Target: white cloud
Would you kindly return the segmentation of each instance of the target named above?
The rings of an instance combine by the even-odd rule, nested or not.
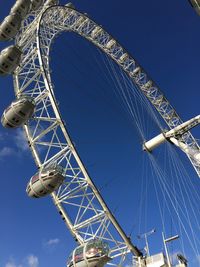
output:
[[[199,265],[200,263],[200,255],[197,255],[197,261]]]
[[[14,155],[15,153],[14,149],[13,149],[9,147],[6,146],[4,147],[0,150],[0,157],[4,157]]]
[[[38,257],[37,257],[33,255],[29,255],[27,258],[27,262],[29,267],[38,267],[39,266],[39,262]]]
[[[20,262],[22,262],[21,264],[17,264],[15,260],[11,257],[7,263],[6,263],[4,267],[39,267],[39,262],[38,257],[32,254],[29,255]]]
[[[0,141],[3,141],[4,140],[4,136],[1,132],[0,134]]]
[[[17,129],[15,132],[14,136],[12,136],[12,142],[10,142],[11,144],[14,140],[15,147],[12,146],[12,147],[5,145],[1,148],[0,149],[0,159],[2,159],[2,158],[14,155],[17,156],[21,156],[21,151],[24,152],[28,150],[29,149],[27,141],[25,137],[25,135],[22,129]],[[2,138],[5,138],[0,134],[0,141],[3,141]],[[8,138],[7,142],[8,142],[10,138],[8,136],[7,140]],[[17,146],[17,150],[16,148]]]
[[[28,145],[25,135],[24,131],[22,129],[18,129],[16,132],[16,133],[15,137],[14,137],[17,148],[19,148],[19,149],[24,151],[27,150],[28,150]]]
[[[16,156],[21,156],[21,151],[23,152],[27,150],[28,150],[28,145],[23,132],[21,129],[19,129],[14,133],[16,133],[12,139],[13,142],[14,140],[15,145],[17,148],[16,150],[16,148],[12,146],[12,147],[5,145],[0,148],[0,159],[4,159],[2,158],[11,156],[15,155]],[[0,136],[0,141],[2,141],[1,138],[1,133]],[[9,140],[8,138],[8,140],[7,143]]]
[[[24,267],[20,264],[21,265],[18,265],[12,260],[10,260],[10,261],[6,263],[5,267]]]
[[[54,238],[56,239],[51,239],[46,242],[46,246],[47,244],[49,246],[58,244],[60,241],[58,238]]]
[[[11,262],[7,262],[9,263],[6,263],[5,267],[18,267],[14,264],[16,263]]]

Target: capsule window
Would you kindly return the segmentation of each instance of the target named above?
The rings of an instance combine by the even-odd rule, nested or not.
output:
[[[9,56],[8,55],[8,59],[13,62],[15,60]]]
[[[17,124],[19,121],[19,119],[18,119],[14,117],[13,119],[12,117],[12,121],[16,122]]]
[[[7,126],[11,128],[13,128],[13,126],[11,124],[7,123],[6,124]]]
[[[55,189],[53,188],[55,187],[50,184],[47,185],[52,189]]]
[[[11,61],[14,61],[14,58],[8,57],[11,58]]]
[[[73,265],[72,254],[72,252],[68,258],[67,263],[67,265],[72,266]]]
[[[3,38],[7,38],[6,37],[2,32],[1,35]]]
[[[9,23],[14,27],[17,25],[12,22]]]
[[[7,69],[8,67],[8,65],[4,62],[2,65],[3,67]]]
[[[12,31],[8,28],[6,28],[6,32],[9,33]]]
[[[31,180],[32,184],[38,181],[39,180],[39,176],[38,175],[34,175],[36,176],[33,176]]]
[[[52,178],[48,176],[44,178],[41,179],[44,181],[49,180],[53,179]]]
[[[19,114],[23,116],[27,115],[24,113],[25,112],[19,111]]]
[[[79,255],[83,253],[83,247],[80,247],[76,249],[75,254],[75,255]]]
[[[83,247],[78,248],[76,249],[74,259],[75,263],[79,262],[79,261],[83,260]]]

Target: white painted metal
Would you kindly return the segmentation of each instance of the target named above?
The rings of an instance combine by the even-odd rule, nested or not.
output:
[[[197,13],[199,16],[200,14],[200,0],[189,0],[191,4]]]
[[[137,256],[141,255],[140,251],[133,245],[130,239],[126,235],[107,206],[90,177],[75,148],[71,140],[58,108],[54,93],[50,75],[49,60],[49,53],[51,44],[54,38],[60,33],[66,31],[72,31],[87,39],[106,53],[128,74],[134,83],[146,96],[158,111],[171,129],[182,123],[182,121],[155,84],[138,64],[117,41],[106,32],[103,28],[87,17],[69,6],[50,6],[59,2],[48,0],[35,12],[31,10],[32,14],[23,21],[20,33],[16,36],[15,41],[22,49],[23,55],[20,66],[16,70],[14,74],[14,85],[16,96],[18,97],[25,94],[34,98],[36,105],[34,116],[24,127],[28,142],[37,166],[44,167],[54,163],[61,164],[65,169],[65,182],[51,195],[59,213],[76,240],[81,244],[96,237],[108,242],[111,249],[110,255],[113,259],[111,264],[122,265],[126,260],[127,254],[131,252]],[[188,144],[192,148],[199,149],[198,145],[195,140],[189,132],[182,136],[183,142]],[[197,172],[200,172],[199,165],[195,165],[195,161],[189,156]]]
[[[200,150],[189,146],[188,144],[183,142],[181,137],[191,129],[200,124],[200,115],[197,116],[179,125],[167,132],[164,132],[160,134],[152,139],[148,141],[143,144],[143,150],[150,152],[151,152],[157,147],[166,141],[170,141],[182,150],[188,156],[193,159],[198,166],[200,163]]]
[[[199,164],[200,164],[200,151],[192,148],[190,147],[186,144],[182,142],[174,137],[171,137],[170,140],[173,144],[180,148],[181,150],[192,158]]]
[[[197,116],[177,126],[169,131],[170,132],[165,133],[166,137],[168,138],[172,136],[180,136],[184,134],[199,124],[200,124],[200,115]]]
[[[24,22],[24,26],[16,39],[16,41],[23,51],[23,55],[20,67],[16,71],[14,77],[15,92],[18,97],[24,94],[32,96],[35,100],[36,104],[36,110],[34,116],[24,128],[28,139],[29,145],[36,163],[39,168],[47,166],[55,162],[65,167],[65,183],[60,187],[58,191],[52,194],[52,197],[60,215],[77,241],[81,244],[93,238],[98,237],[108,242],[111,249],[110,256],[114,259],[111,264],[121,264],[126,259],[127,253],[131,252],[137,255],[141,254],[139,250],[133,245],[131,241],[126,235],[108,208],[88,174],[86,169],[80,159],[68,134],[58,109],[56,100],[54,96],[52,84],[50,79],[48,58],[51,41],[61,30],[55,29],[54,27],[46,29],[42,27],[43,22],[49,24],[50,16],[47,22],[46,17],[41,18],[37,14],[36,17],[27,18]],[[54,12],[58,20],[57,15],[62,17],[62,25],[72,10],[65,7],[57,7],[60,13]],[[74,27],[83,27],[88,23],[89,19],[79,16],[77,20],[73,20]],[[54,17],[52,23],[57,24]],[[50,5],[47,0],[46,5]],[[40,12],[42,13],[45,7]]]
[[[149,257],[147,257],[146,261],[146,265],[144,266],[149,267],[171,267],[171,264],[170,266],[168,265],[167,264],[165,257],[163,253],[160,253]]]
[[[166,138],[165,133],[162,133],[157,136],[148,141],[143,144],[143,150],[145,151],[152,152],[155,148],[159,146],[166,141]]]

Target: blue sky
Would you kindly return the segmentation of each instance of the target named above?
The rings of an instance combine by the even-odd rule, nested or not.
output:
[[[74,142],[93,179],[101,191],[110,208],[115,214],[120,223],[128,234],[132,233],[132,237],[139,247],[144,247],[143,241],[138,241],[136,237],[140,232],[144,232],[156,227],[157,231],[150,239],[151,252],[156,253],[162,250],[161,232],[162,228],[160,215],[153,183],[153,176],[148,168],[148,158],[141,150],[141,141],[137,134],[132,122],[113,93],[104,82],[97,61],[101,63],[95,50],[83,40],[67,33],[57,39],[53,47],[51,58],[52,77],[56,88],[56,95],[60,104],[60,108]],[[199,114],[199,108],[200,34],[200,19],[186,0],[150,1],[128,0],[120,1],[116,0],[84,1],[77,0],[73,2],[78,10],[85,12],[117,39],[144,68],[159,86],[184,121]],[[34,200],[27,198],[25,190],[27,182],[36,170],[32,157],[24,141],[22,130],[10,131],[0,126],[0,158],[1,180],[0,209],[1,213],[0,228],[0,267],[47,267],[64,266],[67,257],[75,245],[67,229],[61,220],[49,197],[39,200]],[[12,77],[0,78],[0,107],[2,112],[14,97],[12,81]],[[171,248],[171,254],[177,251],[182,251],[181,242],[185,243],[186,254],[190,261],[190,266],[200,266],[199,255],[195,254],[183,232],[181,241],[176,241]],[[200,196],[200,183],[188,160],[180,152],[177,156],[182,158],[185,167],[188,171],[191,182]],[[166,210],[165,219],[166,235],[176,234],[176,218],[174,223]],[[8,14],[13,2],[0,0],[0,20]],[[146,115],[142,120],[146,122],[150,137],[159,131]],[[141,192],[141,187],[146,183],[143,189],[148,191],[139,211]],[[165,162],[170,163],[165,159],[164,148],[159,150],[161,166]],[[200,132],[199,127],[193,131],[195,137],[199,140]],[[200,231],[196,222],[193,230],[198,237]],[[6,47],[7,43],[0,43],[0,49]],[[148,175],[148,180],[142,176],[145,171]],[[198,210],[196,219],[200,219]],[[66,4],[65,0],[59,3]],[[175,216],[172,209],[171,214]]]

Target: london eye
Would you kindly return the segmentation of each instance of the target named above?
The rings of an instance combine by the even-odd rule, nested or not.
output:
[[[39,198],[50,194],[60,217],[68,229],[78,246],[79,252],[72,254],[72,264],[68,261],[69,266],[78,264],[75,257],[88,251],[87,246],[93,242],[101,250],[108,254],[99,265],[105,264],[125,266],[129,264],[144,264],[145,255],[149,256],[144,250],[135,245],[136,241],[127,234],[112,212],[102,196],[101,192],[94,182],[80,156],[63,117],[56,96],[56,87],[52,78],[50,56],[53,58],[53,44],[61,35],[74,34],[83,40],[89,42],[89,49],[97,49],[98,63],[101,58],[103,67],[110,74],[111,78],[106,77],[107,80],[115,78],[110,87],[117,86],[117,92],[126,109],[133,119],[141,139],[141,148],[147,152],[145,157],[149,158],[152,170],[159,178],[157,182],[160,186],[164,198],[171,202],[173,212],[178,217],[178,223],[182,233],[186,235],[194,253],[198,254],[199,238],[195,236],[191,222],[192,213],[198,228],[198,211],[192,209],[191,215],[187,214],[179,204],[178,196],[172,196],[176,190],[181,199],[189,197],[182,196],[184,189],[180,192],[182,184],[177,185],[178,189],[169,187],[165,174],[156,162],[152,151],[164,143],[168,154],[173,144],[187,156],[187,163],[191,163],[197,175],[200,175],[200,156],[198,143],[190,131],[200,123],[198,114],[183,121],[158,86],[139,63],[117,40],[85,13],[79,12],[73,4],[60,5],[57,1],[17,1],[10,14],[2,24],[2,40],[9,40],[14,38],[14,44],[1,52],[2,61],[1,74],[13,74],[15,94],[16,98],[4,112],[2,118],[2,125],[7,128],[16,128],[22,125],[36,165],[35,172],[28,183],[26,191],[30,197]],[[142,112],[147,112],[150,120],[154,121],[158,131],[153,130],[147,135],[142,125],[146,120],[144,116],[141,120]],[[181,163],[177,163],[176,152],[172,152],[171,164],[175,164],[173,176],[186,176],[183,171],[180,175]],[[184,224],[185,218],[191,231],[186,230]],[[189,203],[189,207],[194,207],[195,197]],[[4,30],[3,23],[10,26],[10,30]],[[109,248],[109,254],[106,249],[103,244],[107,244]],[[159,202],[160,214],[164,216]],[[84,258],[88,265],[89,258]],[[119,142],[119,147],[123,145],[123,142]],[[57,54],[62,58],[62,52]],[[64,70],[59,69],[62,75]],[[181,213],[184,218],[179,218]],[[15,27],[11,24],[15,21]],[[156,195],[161,194],[156,191]],[[166,205],[166,210],[170,209]],[[98,266],[95,261],[94,266]],[[186,208],[186,202],[183,206]]]

